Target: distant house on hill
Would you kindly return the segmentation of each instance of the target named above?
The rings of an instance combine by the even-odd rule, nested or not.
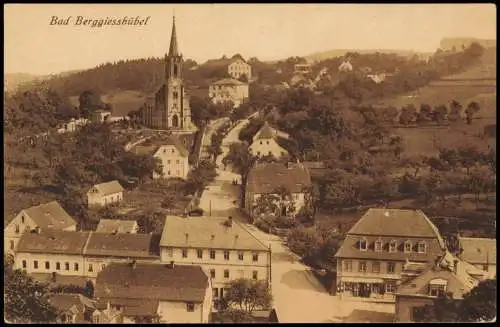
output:
[[[231,59],[231,63],[228,66],[228,73],[232,78],[237,79],[238,79],[244,75],[245,75],[248,81],[250,81],[252,77],[252,72],[251,67],[241,56],[237,55],[236,55]]]
[[[96,229],[96,233],[116,233],[114,234],[123,233],[134,234],[138,232],[139,228],[137,222],[137,221],[128,220],[110,219],[101,219]]]
[[[252,154],[258,156],[265,156],[270,155],[276,158],[280,158],[288,155],[288,151],[279,145],[276,140],[278,136],[277,130],[272,129],[266,121],[264,124],[254,137],[254,140],[250,146],[249,149]]]
[[[209,97],[213,103],[218,103],[231,102],[234,108],[238,107],[249,98],[249,85],[233,78],[226,78],[212,83],[209,87]]]
[[[96,110],[95,112],[94,110],[91,114],[90,120],[94,123],[98,124],[106,122],[111,116],[111,112],[106,110]]]
[[[123,198],[123,193],[124,189],[119,182],[115,180],[109,182],[97,184],[91,187],[87,193],[87,203],[89,207],[104,206],[113,204],[121,202]]]
[[[161,175],[155,172],[153,174],[153,179],[164,178],[177,178],[186,179],[189,171],[189,152],[177,137],[171,135],[164,140],[152,141],[152,144],[146,143],[133,147],[131,151],[136,154],[143,155],[150,155],[160,160],[164,169]]]
[[[307,63],[305,64],[295,64],[294,67],[294,72],[297,74],[309,74],[311,71],[311,65]]]
[[[34,230],[42,230],[51,229],[67,231],[76,231],[77,221],[73,218],[61,207],[57,201],[53,201],[43,204],[42,204],[21,210],[7,225],[4,229],[4,251],[7,253],[14,253],[23,234],[28,233]]]
[[[349,60],[345,60],[340,64],[338,68],[339,72],[351,72],[353,70],[353,66],[350,62]]]

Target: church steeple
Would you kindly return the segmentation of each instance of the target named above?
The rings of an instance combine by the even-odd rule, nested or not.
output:
[[[171,35],[170,46],[168,55],[171,57],[172,56],[177,56],[179,55],[178,50],[177,40],[176,33],[175,20],[175,16],[173,16],[173,22]]]

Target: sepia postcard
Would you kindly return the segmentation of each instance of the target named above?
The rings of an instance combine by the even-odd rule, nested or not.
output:
[[[8,323],[134,324],[161,323],[383,323],[496,322],[496,46],[496,6],[492,4],[4,4],[4,321]]]

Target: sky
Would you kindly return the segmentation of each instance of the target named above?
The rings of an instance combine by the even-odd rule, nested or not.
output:
[[[246,58],[254,56],[264,61],[283,59],[292,56],[303,56],[318,52],[336,49],[394,49],[430,52],[438,49],[440,40],[445,37],[470,37],[496,39],[496,7],[492,4],[248,4],[118,4],[9,4],[4,6],[4,73],[27,73],[41,75],[90,68],[103,63],[121,60],[163,56],[168,51],[173,15],[175,11],[178,43],[184,58],[190,58],[199,62],[239,53]],[[95,27],[74,25],[77,16],[82,16],[86,19],[98,19],[130,17],[150,17],[146,26],[111,26]],[[53,15],[62,18],[71,17],[68,25],[49,25]]]

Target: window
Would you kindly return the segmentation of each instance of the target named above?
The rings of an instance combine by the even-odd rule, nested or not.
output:
[[[244,259],[244,253],[243,252],[239,252],[238,255],[238,259],[241,261],[245,260]]]
[[[258,260],[258,253],[254,253],[252,256],[252,260],[253,262],[257,262]]]
[[[396,282],[392,281],[387,283],[386,284],[386,292],[391,293],[395,291],[396,287]]]
[[[79,270],[79,266],[78,263],[74,263],[74,270],[77,271]]]
[[[34,269],[38,269],[38,262],[36,259],[33,263],[34,267]]]
[[[272,156],[272,152],[270,150],[268,153],[269,156]]]
[[[264,142],[260,141],[260,145],[264,144],[262,143]]]
[[[229,278],[229,270],[225,269],[227,270],[224,270],[224,278],[227,278],[225,279]]]
[[[210,253],[210,259],[215,259],[216,254],[215,250],[211,250]]]
[[[45,264],[45,269],[49,270],[50,268],[50,262],[46,261]]]
[[[366,272],[367,268],[366,261],[359,261],[358,266],[359,273],[360,272]]]
[[[488,269],[488,264],[487,266],[486,264],[482,266],[482,270],[486,271],[487,273]]]
[[[167,175],[171,175],[170,169],[167,173]]]
[[[397,250],[397,246],[396,241],[391,241],[389,247],[389,252],[396,252]]]
[[[257,280],[258,278],[258,271],[252,271],[252,278],[253,280]]]
[[[382,242],[381,240],[377,240],[375,243],[375,251],[377,252],[381,252],[382,250]]]
[[[210,269],[210,276],[213,280],[214,279],[216,275],[215,270],[216,269]]]
[[[91,264],[89,264],[88,268],[88,272],[93,272],[93,265]]]
[[[269,141],[266,141],[266,144],[269,145]]]
[[[224,251],[224,258],[226,261],[229,260],[230,256],[229,251]]]
[[[173,92],[173,98],[176,99],[178,98],[178,92]]]
[[[27,268],[27,264],[26,260],[23,260],[22,263],[22,268],[25,269]]]
[[[60,262],[56,262],[56,270],[60,270],[61,269],[60,264]]]
[[[372,264],[372,272],[375,273],[380,273],[380,262],[378,261],[373,261]]]
[[[344,271],[347,272],[352,272],[352,261],[350,260],[345,260],[344,263]]]
[[[172,248],[168,248],[166,249],[167,255],[168,257],[172,257],[173,255],[173,250]]]
[[[204,258],[203,257],[203,250],[201,249],[197,249],[197,257],[200,259]]]
[[[65,270],[68,271],[70,270],[70,265],[67,261],[65,264]]]
[[[418,252],[421,253],[425,253],[426,251],[426,246],[425,242],[422,242],[418,243]]]
[[[188,250],[186,249],[182,249],[182,256],[183,258],[187,258],[188,254]]]
[[[100,322],[99,315],[96,315],[92,317],[92,322],[95,324],[99,324]]]
[[[104,270],[106,266],[106,264],[101,264],[101,270]]]
[[[167,160],[167,164],[170,164],[170,160]]]
[[[218,293],[219,289],[217,288],[213,288],[213,298],[218,298],[219,292]]]
[[[174,153],[176,151],[173,149],[171,149],[171,153]]]
[[[194,303],[191,302],[187,302],[186,304],[186,308],[187,312],[194,312]]]
[[[14,242],[12,239],[10,242],[10,249],[13,250],[14,248]]]
[[[21,216],[21,223],[24,224],[25,222],[25,217],[23,216]]]
[[[431,285],[433,284],[429,285],[429,295],[432,296],[437,296],[435,297],[443,296],[445,292],[445,285]]]
[[[412,245],[410,241],[406,241],[404,245],[404,252],[411,252],[412,250]]]
[[[396,273],[395,272],[395,265],[397,265],[393,262],[388,262],[387,265],[387,273],[392,274]]]
[[[15,233],[19,233],[20,231],[19,225],[16,224],[15,227]]]
[[[365,239],[363,239],[359,241],[359,249],[363,251],[366,251],[367,249],[367,240]]]
[[[259,151],[257,151],[257,155],[259,155],[260,157],[261,152]]]
[[[176,164],[180,164],[180,160],[176,160]]]

